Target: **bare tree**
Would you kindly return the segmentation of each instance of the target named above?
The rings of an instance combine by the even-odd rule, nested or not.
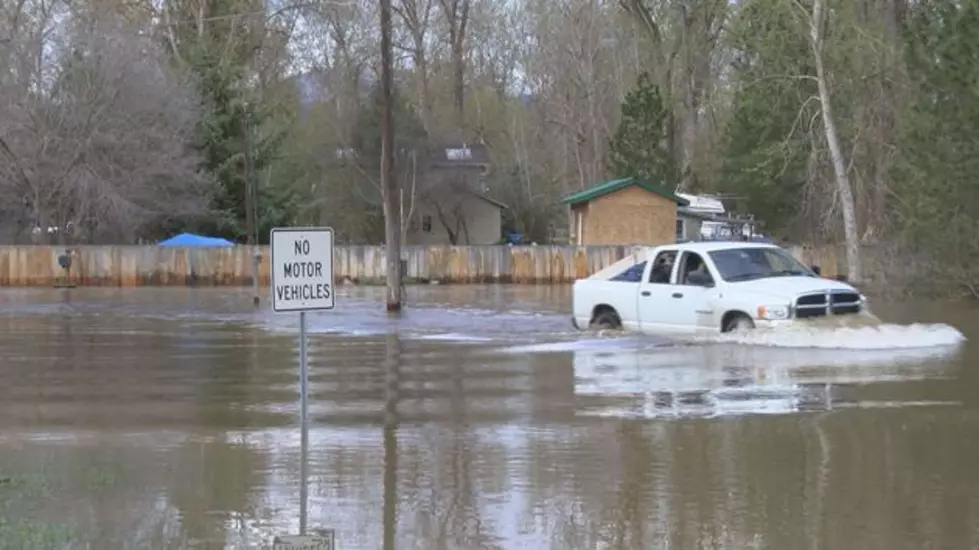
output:
[[[448,40],[450,48],[453,71],[453,96],[456,118],[455,123],[459,132],[465,132],[465,81],[467,28],[469,23],[470,0],[440,0],[446,24],[448,28]]]
[[[429,34],[431,23],[434,0],[399,0],[398,4],[394,9],[399,16],[410,38],[410,44],[400,47],[410,55],[412,64],[418,99],[419,115],[425,130],[430,133],[434,131],[432,117],[433,106],[429,74]]]
[[[6,82],[0,88],[0,154],[5,158],[0,165],[0,189],[5,197],[23,208],[20,230],[57,235],[59,240],[70,239],[133,241],[140,231],[171,219],[201,212],[205,187],[197,175],[197,160],[190,149],[198,113],[192,87],[168,71],[166,60],[150,40],[142,38],[125,25],[112,18],[94,23],[75,24],[54,49],[51,65],[36,64],[41,75],[22,73],[19,78],[42,82],[43,86],[24,86],[23,81]]]
[[[859,239],[853,190],[850,180],[846,161],[844,157],[831,105],[831,97],[823,58],[824,44],[823,32],[825,12],[824,0],[814,0],[811,13],[800,5],[808,20],[810,45],[815,67],[823,125],[835,177],[836,189],[841,203],[847,263],[850,278],[856,283],[862,280]]]
[[[392,112],[393,106],[392,14],[391,0],[381,0],[379,5],[380,9],[381,37],[381,114],[380,119],[381,141],[381,165],[380,176],[384,209],[387,270],[387,311],[392,312],[400,311],[402,307],[401,236],[401,195],[399,191],[399,183],[394,173],[394,132]]]

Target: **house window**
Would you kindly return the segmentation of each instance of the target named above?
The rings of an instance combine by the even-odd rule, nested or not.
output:
[[[432,217],[429,215],[424,215],[422,219],[422,231],[430,234],[432,227]]]
[[[677,242],[682,242],[686,240],[686,224],[684,219],[676,219],[676,238]]]

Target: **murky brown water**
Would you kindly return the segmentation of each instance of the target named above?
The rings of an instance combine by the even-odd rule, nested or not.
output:
[[[896,327],[872,337],[864,333],[811,336],[818,349],[721,344],[681,345],[640,337],[597,338],[568,331],[568,288],[498,287],[410,288],[411,309],[398,321],[381,313],[380,289],[348,289],[334,313],[311,316],[311,383],[307,489],[308,529],[334,528],[338,549],[479,548],[679,548],[860,549],[979,548],[979,347],[911,349],[912,341],[941,342],[950,328]],[[248,292],[206,289],[76,290],[4,290],[0,297],[0,548],[262,548],[276,535],[299,532],[301,488],[295,317],[252,311]],[[879,315],[891,322],[950,323],[972,340],[979,340],[979,309],[959,303],[878,306]],[[874,350],[826,350],[827,342],[863,343]]]

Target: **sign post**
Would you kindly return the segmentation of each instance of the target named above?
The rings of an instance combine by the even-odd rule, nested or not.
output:
[[[306,473],[308,449],[308,393],[307,312],[333,310],[335,305],[333,262],[334,254],[334,234],[331,227],[309,227],[305,228],[273,228],[270,236],[271,292],[272,309],[276,313],[299,313],[300,411],[301,432],[300,477],[300,536],[306,536],[307,503],[308,495]],[[297,538],[294,542],[281,541],[276,547],[287,548],[286,544],[300,544]],[[329,545],[315,546],[319,548],[332,548],[332,536]]]

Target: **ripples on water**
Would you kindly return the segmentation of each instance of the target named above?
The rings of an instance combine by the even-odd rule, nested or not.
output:
[[[411,288],[409,310],[395,321],[382,312],[380,289],[345,289],[335,313],[311,315],[309,525],[335,528],[340,548],[506,548],[802,548],[867,548],[976,547],[979,520],[977,380],[962,334],[952,327],[979,328],[977,315],[961,308],[942,322],[860,329],[724,336],[700,342],[574,332],[569,328],[567,289],[500,287]],[[249,547],[298,529],[299,440],[295,345],[298,317],[251,310],[247,291],[166,289],[133,291],[77,289],[67,292],[20,290],[0,292],[0,365],[7,381],[0,389],[0,547],[99,547]]]

